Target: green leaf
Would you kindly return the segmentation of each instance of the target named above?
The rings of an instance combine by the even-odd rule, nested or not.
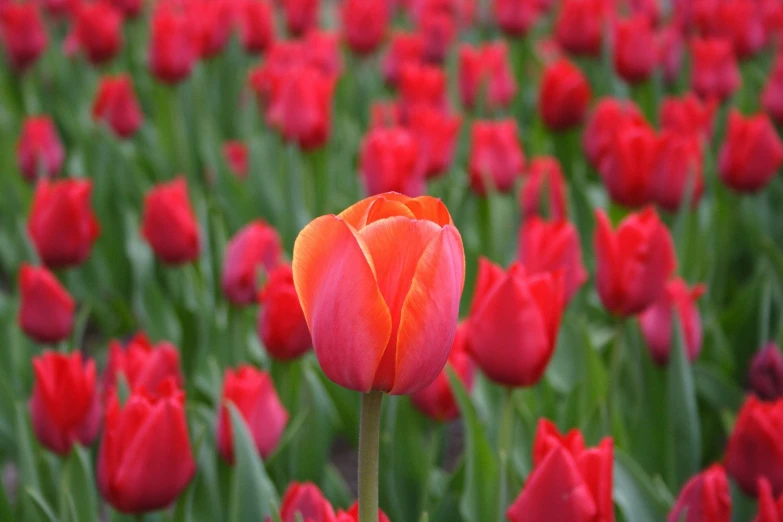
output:
[[[61,483],[63,496],[61,499],[69,509],[73,508],[74,513],[71,519],[75,522],[98,522],[98,502],[95,489],[95,480],[92,471],[92,467],[87,450],[79,445],[75,445],[62,470],[63,476]],[[73,506],[69,506],[69,499]],[[61,514],[64,509],[61,507]]]
[[[614,453],[615,460],[614,465],[614,486],[613,499],[623,514],[625,520],[629,522],[658,522],[665,520],[669,507],[653,482],[633,459],[621,450],[615,448]]]
[[[60,522],[53,509],[37,489],[31,487],[27,487],[24,492],[28,498],[32,500],[32,504],[35,508],[40,518],[49,522]]]

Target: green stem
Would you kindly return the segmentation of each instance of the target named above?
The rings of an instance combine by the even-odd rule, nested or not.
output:
[[[622,359],[624,324],[624,320],[620,319],[617,324],[610,365],[610,376],[607,400],[607,413],[609,432],[611,432],[614,421],[615,408],[614,408],[618,393]]]
[[[359,441],[359,458],[358,481],[359,522],[378,522],[378,489],[380,417],[383,393],[378,391],[372,391],[362,396]]]
[[[489,193],[482,197],[478,198],[479,212],[479,220],[481,227],[484,255],[494,261],[494,240],[493,236],[494,232],[493,228],[491,202],[491,196]]]
[[[513,439],[514,425],[514,413],[512,396],[513,390],[510,388],[505,388],[502,403],[502,413],[499,437],[499,455],[500,465],[499,488],[499,507],[498,512],[502,520],[505,520],[505,513],[508,506],[508,463]]]

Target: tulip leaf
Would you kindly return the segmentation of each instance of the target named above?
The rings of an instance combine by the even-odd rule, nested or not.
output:
[[[4,484],[0,481],[0,520],[9,520],[9,521],[14,519],[12,510],[11,505],[6,492],[6,488]]]
[[[668,509],[667,502],[660,493],[652,481],[632,458],[622,451],[615,447],[614,454],[615,458],[614,467],[614,486],[613,499],[623,514],[625,520],[629,522],[657,522],[665,520]]]
[[[50,522],[60,522],[59,518],[55,515],[55,512],[40,492],[39,490],[28,486],[25,491],[27,497],[32,500],[32,504],[36,509],[38,516],[43,520]]]
[[[232,424],[235,462],[232,481],[228,521],[233,522],[258,522],[270,517],[276,522],[280,522],[278,496],[274,486],[267,473],[246,423],[241,414],[232,402],[228,406]]]
[[[98,522],[98,503],[94,486],[95,482],[89,457],[87,450],[79,445],[75,445],[63,468],[62,491],[62,496],[61,500],[68,509],[74,511],[72,518],[73,522]],[[63,513],[64,507],[59,511]]]
[[[36,447],[30,442],[34,440],[30,428],[27,413],[23,404],[17,404],[16,413],[16,429],[17,455],[20,474],[20,483],[34,491],[38,491],[40,482],[37,466],[36,453]],[[31,497],[25,494],[22,499],[23,507],[24,519],[34,521],[39,519],[31,503]]]

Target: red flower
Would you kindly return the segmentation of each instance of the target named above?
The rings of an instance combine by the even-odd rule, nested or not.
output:
[[[579,125],[583,120],[591,95],[589,84],[581,70],[566,59],[560,59],[546,67],[540,89],[538,106],[540,115],[547,127],[556,131],[566,130]]]
[[[741,59],[748,58],[758,53],[766,44],[767,38],[762,11],[759,7],[759,2],[751,0],[734,0],[730,2],[719,2],[713,12],[714,35],[726,38],[731,42],[736,56]]]
[[[336,517],[332,506],[315,484],[309,483],[302,483],[292,482],[286,490],[281,503],[280,517],[283,522],[297,522],[297,515],[301,515],[302,520],[309,522],[336,522]]]
[[[342,25],[342,32],[349,47],[356,53],[361,55],[372,53],[380,46],[387,34],[389,23],[389,9],[385,2],[379,1],[355,0],[347,0],[341,5]]]
[[[679,80],[682,69],[682,63],[684,52],[684,39],[681,27],[674,23],[670,24],[658,31],[656,44],[658,57],[658,64],[662,71],[664,81],[668,85],[674,85]]]
[[[157,7],[152,17],[149,50],[149,64],[151,72],[159,81],[170,84],[175,84],[187,78],[190,74],[197,56],[197,43],[193,35],[190,18],[184,14],[175,12],[171,8]]]
[[[259,301],[262,306],[259,311],[257,329],[261,340],[268,353],[276,360],[291,360],[299,357],[309,350],[312,345],[311,336],[294,285],[292,269],[289,265],[281,265],[271,271],[266,284],[259,295]]]
[[[783,397],[783,354],[775,343],[769,342],[753,357],[750,368],[748,381],[751,389],[754,394],[761,399],[767,401],[774,401]]]
[[[76,17],[74,31],[77,44],[85,53],[88,59],[92,64],[99,65],[111,61],[118,53],[123,43],[122,32],[122,14],[108,2],[82,3]]]
[[[751,193],[761,190],[769,183],[783,163],[783,145],[773,125],[764,113],[745,117],[735,108],[729,114],[727,134],[720,152],[718,164],[720,176],[723,182],[735,191]]]
[[[536,216],[549,217],[555,220],[562,220],[566,218],[566,183],[560,165],[555,157],[546,156],[533,159],[529,166],[525,175],[525,180],[519,196],[521,204],[523,217],[526,220]]]
[[[692,63],[691,85],[696,94],[706,99],[714,97],[720,100],[725,100],[739,88],[742,80],[730,42],[719,39],[696,39],[691,43]]]
[[[392,191],[414,197],[423,194],[425,187],[424,178],[418,155],[418,147],[414,136],[404,128],[394,127],[390,128],[377,128],[369,132],[364,139],[361,146],[360,165],[360,171],[368,195],[374,195]]]
[[[186,182],[184,178],[180,177],[170,182],[159,184],[148,192],[145,197],[142,221],[142,234],[155,253],[164,263],[173,264],[181,264],[193,261],[198,257],[200,249],[199,231],[197,222],[189,201]]]
[[[281,242],[276,230],[261,220],[257,220],[250,223],[238,231],[225,247],[224,261],[222,277],[222,288],[227,297],[235,305],[250,305],[256,301],[258,287],[259,269],[270,271],[278,265],[282,252]]]
[[[690,191],[690,205],[694,208],[702,196],[704,188],[702,139],[696,135],[687,135],[665,130],[659,137],[652,169],[652,199],[660,206],[670,211],[675,211],[680,208],[688,191]]]
[[[320,0],[282,0],[283,11],[286,27],[289,33],[294,36],[301,36],[318,25],[318,17],[320,6]]]
[[[348,511],[341,510],[337,513],[336,522],[359,522],[358,503],[354,503]],[[378,513],[378,522],[390,522],[390,519],[379,508]]]
[[[577,55],[583,55],[598,56],[601,51],[603,39],[603,27],[606,17],[606,8],[604,0],[564,0],[560,13],[555,23],[555,36],[561,47],[570,53]]]
[[[122,13],[123,18],[136,18],[141,13],[142,7],[142,0],[109,0],[113,7]],[[79,0],[65,0],[68,2],[75,2]]]
[[[495,22],[504,33],[509,36],[520,37],[526,35],[529,29],[537,20],[544,10],[541,6],[541,0],[493,0],[493,13]]]
[[[231,173],[239,178],[244,179],[247,175],[249,166],[248,149],[246,144],[241,141],[228,141],[223,144],[223,155]]]
[[[227,369],[225,373],[217,431],[217,447],[222,458],[229,463],[234,464],[233,430],[228,405],[232,402],[245,421],[261,458],[268,458],[277,446],[287,423],[289,416],[279,399],[269,374],[249,366],[240,366],[237,370]]]
[[[626,127],[625,120],[630,121],[638,125],[646,125],[645,120],[638,108],[632,101],[609,98],[604,98],[598,102],[587,122],[583,135],[583,147],[588,160],[594,168],[598,168],[603,157],[615,141],[615,135],[619,129]]]
[[[408,128],[417,140],[419,156],[426,178],[433,178],[447,171],[452,162],[462,119],[458,116],[451,116],[440,110],[426,106],[412,108],[409,112],[407,120]]]
[[[114,132],[118,136],[122,138],[128,138],[135,134],[143,122],[143,115],[133,87],[131,77],[125,73],[115,76],[106,76],[101,79],[92,109],[93,120],[104,121]]]
[[[704,102],[690,92],[680,98],[672,97],[665,97],[659,109],[659,116],[662,128],[686,135],[696,135],[708,139],[712,133],[712,123],[717,104],[714,100]]]
[[[401,115],[405,122],[411,111],[418,107],[428,107],[444,111],[446,107],[446,76],[444,70],[438,67],[411,63],[403,67],[399,83]]]
[[[524,167],[524,157],[518,134],[517,124],[513,119],[495,121],[474,121],[471,131],[471,146],[469,164],[471,189],[481,196],[485,196],[491,187],[500,192],[507,192],[511,190],[517,177],[521,175]]]
[[[23,262],[19,272],[19,282],[20,304],[18,318],[18,323],[23,332],[29,337],[39,343],[58,343],[71,335],[74,321],[75,302],[64,287],[59,283],[52,273],[43,267],[35,267]]]
[[[517,87],[508,59],[507,47],[505,43],[500,42],[487,44],[479,48],[475,48],[469,44],[462,44],[459,51],[459,88],[462,104],[470,109],[474,108],[479,101],[483,101],[484,106],[489,110],[508,107],[516,93]]]
[[[25,3],[9,2],[3,4],[0,8],[0,40],[3,44],[7,58],[15,71],[21,73],[36,62],[47,46],[48,38],[45,27],[41,18],[40,11],[37,3],[29,2]]]
[[[270,48],[275,38],[274,31],[274,22],[273,11],[266,0],[243,0],[238,3],[239,15],[235,17],[235,22],[238,27],[241,41],[244,49],[250,53],[260,53],[265,51]]]
[[[190,0],[186,13],[188,17],[198,54],[201,58],[208,59],[221,53],[227,44],[231,35],[235,5],[234,0]]]
[[[613,48],[614,48],[614,67],[620,77],[629,83],[634,84],[646,81],[651,75],[658,60],[655,37],[650,19],[644,15],[637,15],[628,19],[619,21],[615,25]]]
[[[457,38],[458,34],[458,30],[457,21],[452,13],[445,12],[437,10],[425,10],[423,15],[419,17],[416,24],[419,32],[422,36],[424,44],[424,56],[427,61],[431,63],[443,64],[449,49]]]
[[[29,117],[25,118],[16,148],[17,156],[17,163],[21,172],[28,181],[34,181],[40,177],[55,177],[60,171],[65,158],[65,151],[52,119],[47,116]]]
[[[391,85],[397,85],[399,81],[404,67],[409,64],[421,64],[424,60],[424,41],[421,35],[418,33],[411,34],[402,32],[395,32],[392,36],[389,48],[382,62],[382,71],[385,81]]]
[[[783,122],[783,53],[779,52],[772,69],[768,76],[767,81],[761,96],[761,100],[764,110],[777,122]]]
[[[693,477],[686,483],[681,492],[667,519],[667,522],[731,522],[731,499],[728,480],[724,468],[719,464],[715,464],[706,470]]]
[[[604,153],[598,167],[599,174],[612,200],[617,203],[632,208],[651,203],[653,195],[653,170],[658,150],[658,139],[652,129],[646,124],[639,124],[630,119],[621,119],[617,128],[614,133],[614,138]]]
[[[656,301],[665,290],[665,284],[676,268],[676,261],[671,236],[667,228],[660,220],[654,209],[649,207],[640,212],[632,214],[621,222],[616,232],[613,232],[608,218],[602,210],[596,212],[597,226],[594,239],[597,262],[597,285],[599,295],[605,308],[617,315],[628,316],[638,314]]]
[[[29,405],[33,430],[38,441],[49,450],[61,455],[67,455],[75,443],[86,446],[90,445],[97,436],[101,419],[101,410],[96,384],[96,368],[93,360],[83,362],[80,351],[67,355],[46,350],[41,356],[34,357],[32,361],[35,377],[35,381]]]
[[[775,501],[769,481],[762,477],[759,482],[758,514],[754,522],[783,522],[783,495]]]

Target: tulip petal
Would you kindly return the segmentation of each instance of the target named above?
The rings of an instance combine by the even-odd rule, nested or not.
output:
[[[324,373],[337,384],[361,392],[370,391],[375,373],[391,335],[392,318],[375,278],[371,258],[367,257],[361,242],[354,234],[349,224],[338,217],[330,215],[317,218],[303,229],[295,243],[292,266],[295,286],[311,333],[315,352]]]
[[[604,212],[600,210],[596,212],[596,226],[594,239],[597,262],[597,286],[601,299],[606,307],[612,311],[616,311],[621,304],[621,289],[618,284],[622,276],[616,272],[621,269],[619,264],[617,244],[608,218]]]
[[[396,362],[396,375],[391,394],[405,394],[414,392],[431,383],[442,369],[448,357],[454,338],[465,274],[465,261],[462,240],[455,226],[446,225],[430,243],[419,261],[413,281],[402,308],[397,339]]]

